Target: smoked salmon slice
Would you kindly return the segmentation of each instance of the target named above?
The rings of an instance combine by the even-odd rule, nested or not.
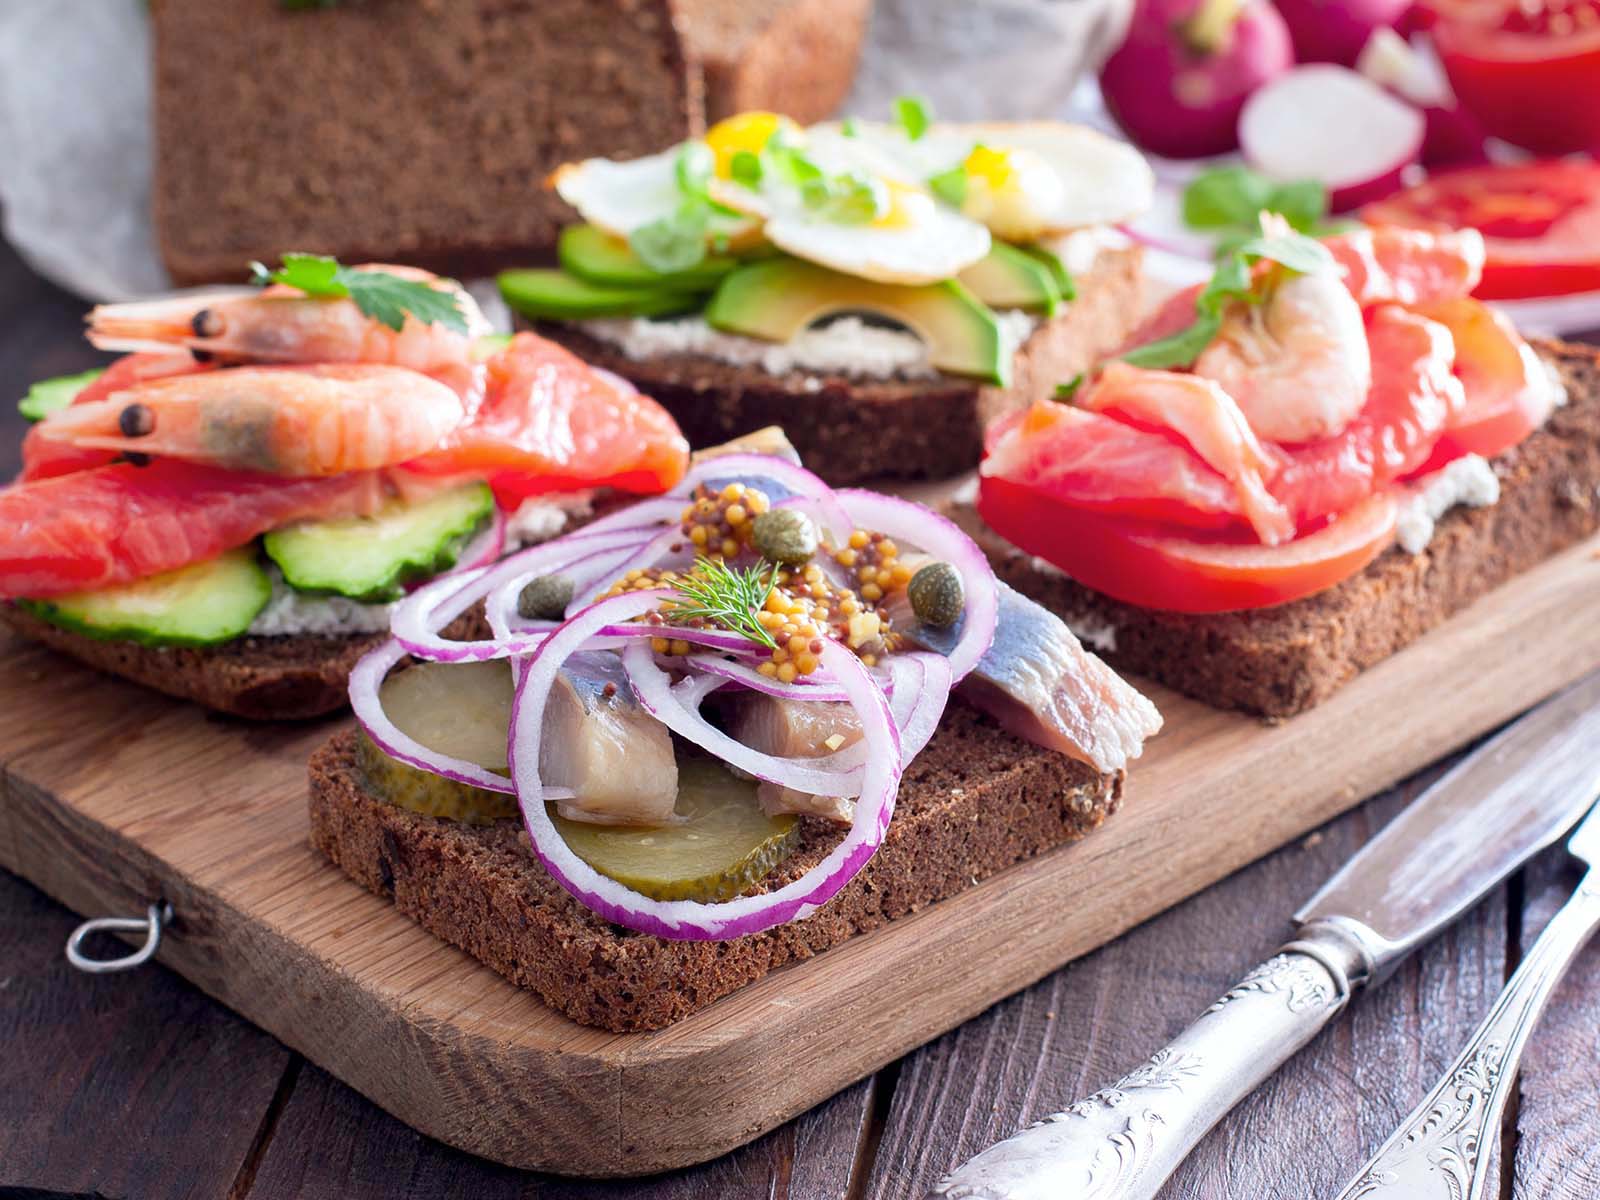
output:
[[[0,596],[43,597],[125,583],[213,558],[274,528],[297,520],[364,514],[376,511],[388,494],[380,472],[353,472],[338,476],[292,479],[158,459],[146,467],[117,463],[0,489]]]

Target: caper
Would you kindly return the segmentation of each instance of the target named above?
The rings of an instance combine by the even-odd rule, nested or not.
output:
[[[912,577],[907,586],[907,594],[916,618],[924,625],[941,628],[952,626],[960,619],[964,610],[964,588],[960,573],[948,562],[936,561],[921,567]]]
[[[526,619],[561,620],[574,595],[574,584],[570,577],[558,573],[538,577],[529,582],[521,591],[518,598],[518,613]]]
[[[810,518],[798,510],[786,508],[774,508],[757,516],[752,525],[752,541],[756,551],[768,560],[793,565],[807,562],[817,551],[819,540],[817,528]]]

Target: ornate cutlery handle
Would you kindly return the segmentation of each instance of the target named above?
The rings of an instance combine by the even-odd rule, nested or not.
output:
[[[1487,1183],[1489,1155],[1528,1036],[1572,960],[1600,925],[1600,870],[1591,871],[1577,892],[1549,923],[1475,1034],[1446,1074],[1337,1198],[1341,1200],[1425,1200],[1481,1200]]]
[[[1142,1200],[1154,1196],[1170,1173],[1223,1115],[1307,1043],[1348,1001],[1350,973],[1335,948],[1302,944],[1316,956],[1289,947],[1251,972],[1163,1050],[1117,1082],[980,1153],[933,1187],[928,1200]]]

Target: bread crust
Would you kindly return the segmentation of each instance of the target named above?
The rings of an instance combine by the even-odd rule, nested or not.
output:
[[[482,828],[410,813],[369,793],[354,758],[355,732],[339,733],[316,751],[309,764],[311,843],[350,876],[438,936],[460,947],[574,1021],[622,1033],[662,1028],[794,960],[802,959],[972,886],[978,879],[1092,832],[1120,805],[1123,781],[1016,738],[954,697],[935,737],[906,771],[885,842],[867,867],[813,917],[729,942],[670,941],[629,931],[604,921],[560,888],[533,855],[520,820]],[[840,836],[838,827],[816,818],[802,818],[802,848],[763,883],[769,889],[781,886],[824,857]]]
[[[755,110],[780,112],[807,126],[834,114],[852,87],[871,8],[871,0],[772,0],[758,5],[745,0],[677,0],[689,46],[704,68],[707,123],[738,113]]]
[[[766,425],[781,424],[807,467],[835,486],[875,479],[942,479],[970,470],[981,458],[983,428],[994,418],[1052,395],[1055,388],[1122,344],[1143,307],[1142,252],[1136,247],[1101,252],[1094,269],[1077,279],[1078,295],[1057,317],[1041,323],[1017,353],[1012,386],[1001,388],[947,374],[931,380],[861,380],[842,375],[795,371],[779,376],[693,354],[669,355],[643,361],[630,359],[615,346],[562,322],[536,322],[533,327],[589,362],[623,376],[668,408],[693,446],[715,444]]]
[[[1040,569],[1032,558],[987,529],[971,508],[958,507],[952,512],[983,547],[1003,580],[1080,628],[1112,628],[1116,645],[1100,654],[1119,671],[1145,676],[1216,707],[1239,710],[1268,718],[1286,718],[1319,704],[1356,675],[1400,650],[1511,577],[1600,530],[1600,350],[1587,346],[1540,340],[1535,347],[1556,368],[1570,400],[1522,444],[1492,461],[1501,483],[1501,500],[1486,509],[1457,508],[1439,520],[1431,544],[1417,556],[1393,546],[1366,569],[1325,592],[1280,606],[1232,613],[1194,615],[1143,609],[1106,597],[1058,573]]]

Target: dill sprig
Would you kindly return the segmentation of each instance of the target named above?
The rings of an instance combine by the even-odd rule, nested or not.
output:
[[[684,621],[698,619],[712,622],[769,648],[776,649],[777,643],[755,615],[763,609],[776,583],[779,565],[762,559],[748,569],[733,568],[720,558],[700,558],[689,572],[681,576],[675,584],[679,597],[669,601],[663,612],[670,618]]]

